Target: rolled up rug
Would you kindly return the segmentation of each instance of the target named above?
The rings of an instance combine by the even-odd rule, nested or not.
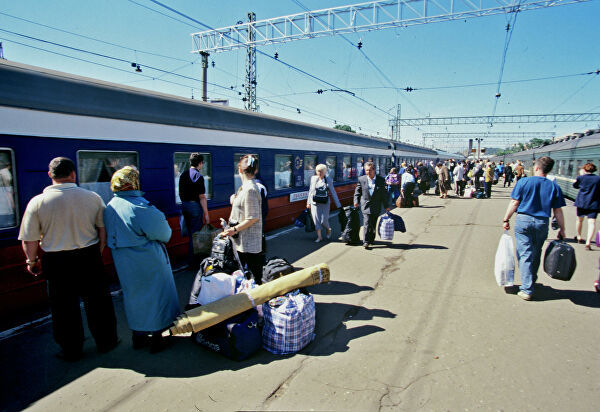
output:
[[[221,299],[203,306],[198,307],[185,312],[175,320],[169,332],[173,335],[195,332],[205,329],[231,317],[264,303],[275,297],[280,296],[295,289],[314,285],[329,282],[330,278],[330,271],[327,264],[323,263],[295,272],[241,293]]]

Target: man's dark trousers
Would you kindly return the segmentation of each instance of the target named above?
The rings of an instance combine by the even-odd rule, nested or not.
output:
[[[61,347],[65,356],[78,356],[83,349],[84,334],[81,315],[80,298],[83,302],[90,331],[95,340],[98,350],[102,351],[111,347],[117,342],[116,321],[113,304],[98,244],[86,248],[56,252],[48,252],[43,255],[42,262],[42,271],[47,280],[52,316],[54,339]]]

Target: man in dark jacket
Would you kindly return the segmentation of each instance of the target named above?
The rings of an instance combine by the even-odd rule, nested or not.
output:
[[[389,208],[385,182],[382,176],[376,176],[374,162],[367,162],[365,165],[365,175],[359,177],[354,196],[354,208],[360,206],[363,216],[363,231],[364,241],[363,245],[367,250],[374,241],[375,237],[375,229],[376,223],[383,205],[388,212]]]

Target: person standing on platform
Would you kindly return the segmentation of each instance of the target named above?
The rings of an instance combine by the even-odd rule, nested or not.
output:
[[[464,196],[465,180],[464,181],[465,174],[465,170],[463,164],[463,162],[458,162],[455,168],[453,173],[456,187],[456,195],[461,197]]]
[[[180,313],[179,302],[171,267],[165,244],[170,239],[172,232],[164,214],[146,200],[140,190],[139,172],[134,168],[127,166],[113,173],[111,181],[111,189],[114,193],[114,197],[108,204],[103,214],[107,233],[107,245],[111,250],[116,270],[123,290],[124,306],[129,326],[132,331],[132,343],[135,350],[150,344],[150,353],[160,352],[166,345],[161,333],[167,329]]]
[[[440,193],[440,198],[447,198],[447,192],[450,181],[449,172],[447,167],[442,163],[440,161],[437,165],[435,170],[438,177],[438,185]]]
[[[525,300],[531,300],[537,278],[537,272],[540,264],[542,248],[548,234],[548,221],[553,211],[560,228],[558,234],[559,238],[565,238],[565,228],[562,207],[566,205],[561,189],[554,181],[549,180],[545,177],[553,168],[554,160],[547,156],[536,159],[534,166],[534,176],[519,180],[513,189],[511,195],[512,199],[508,206],[503,222],[504,231],[510,229],[509,220],[516,211],[517,215],[515,225],[516,250],[521,278],[521,284],[518,296]]]
[[[360,206],[363,217],[363,245],[365,249],[369,249],[375,238],[375,228],[382,206],[388,211],[390,210],[385,185],[385,180],[380,176],[376,176],[375,168],[373,162],[367,162],[365,165],[365,175],[360,177],[356,186],[354,194],[354,207]]]
[[[413,193],[415,186],[415,178],[413,173],[413,169],[410,164],[402,175],[401,180],[401,193],[402,201],[406,207],[413,207]]]
[[[315,169],[316,174],[311,177],[306,207],[310,210],[317,234],[316,244],[322,241],[322,230],[325,228],[327,240],[331,237],[331,229],[329,223],[330,201],[330,197],[333,199],[337,208],[341,208],[341,204],[335,190],[332,178],[327,175],[327,166],[323,164],[319,164]]]
[[[232,195],[231,200],[232,207],[229,219],[230,227],[224,230],[221,235],[230,237],[235,246],[242,264],[247,266],[257,284],[262,284],[262,272],[264,264],[264,256],[262,252],[262,220],[261,197],[254,178],[258,168],[258,160],[252,155],[243,155],[238,164],[238,171],[242,184],[236,194]]]
[[[591,242],[595,233],[595,226],[597,215],[600,210],[600,176],[594,174],[598,168],[592,163],[586,163],[582,168],[580,173],[573,185],[574,188],[579,189],[575,202],[577,209],[577,219],[576,226],[577,234],[574,239],[579,243],[584,243],[581,236],[584,217],[588,217],[588,225],[587,238],[585,242],[585,248],[591,251]]]
[[[525,177],[525,173],[524,168],[522,164],[521,160],[518,160],[516,165],[513,170],[513,173],[516,178],[516,182],[517,182],[523,177]]]
[[[493,163],[492,162],[488,162],[484,170],[484,183],[485,197],[487,198],[491,198],[491,192],[494,179],[494,175],[495,167]]]
[[[201,229],[204,223],[210,222],[207,206],[206,192],[204,180],[201,171],[204,161],[204,157],[198,153],[192,153],[189,158],[190,162],[190,166],[189,170],[184,170],[180,176],[179,183],[179,194],[182,204],[182,212],[189,237],[188,256],[188,264],[194,268],[199,266],[200,258],[194,254],[193,239],[193,234]]]
[[[27,270],[36,277],[41,273],[46,277],[50,303],[54,339],[62,350],[57,356],[67,361],[76,361],[82,357],[84,337],[80,305],[80,297],[84,304],[88,325],[100,354],[112,350],[119,342],[117,334],[115,313],[101,254],[106,244],[106,234],[103,217],[105,206],[99,195],[76,185],[75,163],[65,157],[57,157],[50,162],[48,174],[53,184],[45,188],[43,192],[30,200],[24,214],[19,235],[26,257]],[[39,246],[45,252],[41,261],[38,257]]]
[[[391,199],[392,204],[400,195],[400,189],[399,191],[401,175],[398,174],[396,168],[392,167],[389,173],[385,179],[388,191],[388,195]]]
[[[514,176],[513,174],[513,170],[511,164],[507,164],[504,168],[504,180],[503,187],[506,187],[507,184],[509,188],[512,182]]]

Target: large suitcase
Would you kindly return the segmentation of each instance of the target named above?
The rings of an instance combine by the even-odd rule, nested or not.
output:
[[[346,206],[343,210],[346,216],[346,225],[341,236],[343,241],[349,244],[358,244],[360,241],[359,235],[360,227],[360,222],[359,209],[351,206]]]
[[[547,247],[545,252],[543,264],[544,271],[551,277],[554,279],[566,281],[570,280],[576,268],[576,260],[574,247],[560,240],[553,240]]]

